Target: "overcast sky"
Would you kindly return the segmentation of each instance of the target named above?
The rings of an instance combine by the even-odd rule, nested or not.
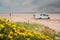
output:
[[[37,12],[35,11],[44,12],[60,12],[60,0],[0,0],[0,12],[11,12],[9,11],[16,12]]]

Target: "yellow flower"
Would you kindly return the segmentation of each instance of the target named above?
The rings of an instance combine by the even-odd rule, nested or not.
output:
[[[45,35],[41,32],[42,33],[38,32],[34,31],[36,30],[28,30],[26,29],[22,26],[16,26],[16,23],[12,22],[6,18],[2,19],[3,18],[0,18],[0,22],[3,21],[6,23],[0,24],[0,32],[1,30],[2,34],[0,34],[1,39],[3,36],[4,38],[4,33],[6,33],[7,32],[6,36],[8,40],[9,38],[13,40],[13,38],[17,37],[18,40],[18,37],[22,36],[22,37],[26,38],[26,40],[30,40],[30,37],[35,37],[40,39],[41,37],[41,40],[43,39],[48,40],[54,40],[50,37]],[[2,30],[4,27],[4,32],[3,34]],[[7,27],[4,26],[8,25],[7,26]],[[10,30],[7,30],[8,29]],[[28,37],[29,38],[27,38],[27,37]]]
[[[27,35],[34,36],[32,33],[28,33]]]
[[[0,28],[4,28],[5,27],[1,24],[0,23]]]
[[[3,19],[1,18],[0,18],[1,21]]]
[[[18,34],[20,34],[20,32],[18,31],[15,32]]]
[[[18,36],[17,33],[14,33],[15,36]]]
[[[9,34],[8,37],[10,38],[14,38]]]
[[[13,29],[16,30],[15,26]]]
[[[4,34],[0,34],[0,37],[4,36],[2,35]]]
[[[46,36],[45,35],[41,35],[41,38],[45,38]]]
[[[22,30],[26,30],[25,29],[23,26],[19,28]]]
[[[27,34],[23,33],[21,34],[24,36]]]
[[[20,27],[17,28],[20,29]]]
[[[12,25],[12,27],[16,27],[16,25]]]
[[[27,38],[27,40],[30,40],[30,38]]]
[[[12,35],[13,37],[13,32],[11,30],[8,36],[9,38],[13,38]]]
[[[6,24],[10,26],[11,26],[11,23],[7,22]]]
[[[16,25],[16,23],[14,22],[12,22],[11,25]]]
[[[12,30],[11,32],[10,30],[10,34],[13,34]]]

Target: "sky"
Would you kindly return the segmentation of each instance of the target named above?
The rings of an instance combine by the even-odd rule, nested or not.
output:
[[[0,12],[60,12],[60,0],[0,0]]]

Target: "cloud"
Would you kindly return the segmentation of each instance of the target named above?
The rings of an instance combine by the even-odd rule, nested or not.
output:
[[[60,12],[60,0],[47,0],[43,1],[45,0],[39,0],[42,1],[38,4],[40,5],[38,6],[36,11],[45,12]]]
[[[6,12],[4,11],[9,12],[11,11],[16,12],[29,12],[36,11],[34,12],[38,11],[42,12],[40,11],[45,12],[53,12],[51,11],[56,12],[60,12],[60,0],[0,0],[0,12]]]
[[[2,5],[0,7],[2,7],[0,8],[0,11],[4,10],[4,9],[9,9],[10,11],[13,10],[13,11],[29,11],[32,10],[32,3],[31,2],[32,2],[32,0],[2,0],[2,1],[0,0],[1,3],[0,4]],[[2,8],[2,10],[1,9]],[[3,9],[4,8],[4,9]],[[6,10],[5,10],[6,11]],[[8,11],[8,10],[7,11]]]

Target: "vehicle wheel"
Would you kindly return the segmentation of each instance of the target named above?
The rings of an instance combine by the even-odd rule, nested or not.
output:
[[[50,19],[50,17],[47,18]]]

